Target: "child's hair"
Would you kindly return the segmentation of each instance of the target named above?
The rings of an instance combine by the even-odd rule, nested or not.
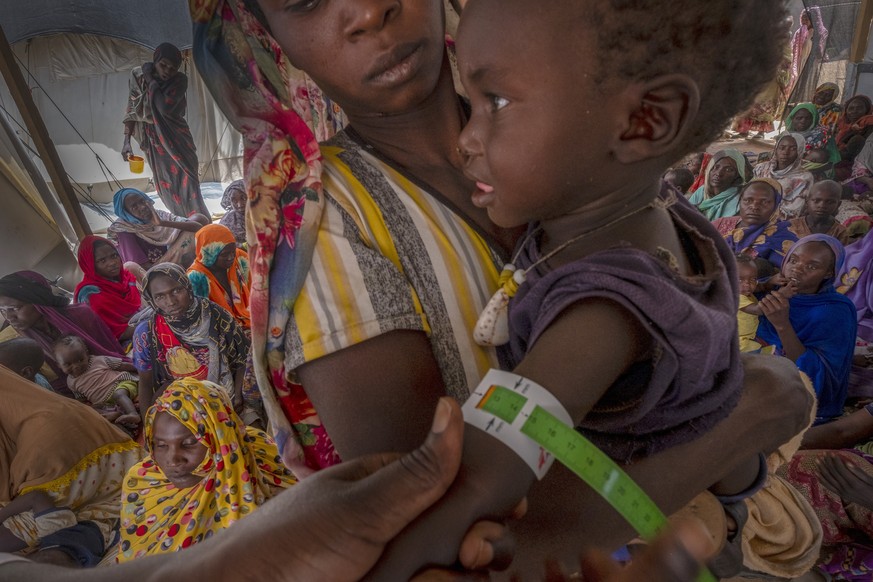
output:
[[[89,353],[87,345],[81,337],[74,335],[67,335],[60,338],[53,344],[53,348],[63,347],[71,347],[80,346],[84,350],[86,354]]]
[[[756,259],[746,254],[739,253],[735,255],[736,261],[738,265],[742,264],[743,265],[754,265]]]
[[[768,278],[772,276],[776,273],[777,269],[772,263],[767,260],[760,257],[755,257],[754,261],[757,267],[758,275],[758,279],[763,279]]]
[[[672,174],[673,175],[673,179],[672,183],[683,193],[687,192],[694,182],[695,178],[692,172],[686,168],[682,167],[677,167],[675,168],[671,168],[663,174],[663,178],[667,181],[668,176]]]
[[[696,81],[700,92],[700,110],[682,146],[685,151],[691,151],[713,141],[732,117],[749,106],[763,85],[775,77],[789,33],[785,3],[781,0],[735,0],[728,2],[703,2],[699,0],[593,0],[579,3],[579,11],[585,10],[586,28],[597,34],[600,82],[614,78],[630,81],[643,81],[674,73],[687,73]]]
[[[27,367],[31,367],[34,373],[38,372],[45,362],[45,356],[43,351],[39,344],[34,340],[26,337],[17,337],[0,343],[0,364],[17,373]]]
[[[842,198],[843,192],[843,186],[837,182],[833,180],[828,179],[816,183],[813,187],[819,189],[823,189],[828,191],[839,198]]]

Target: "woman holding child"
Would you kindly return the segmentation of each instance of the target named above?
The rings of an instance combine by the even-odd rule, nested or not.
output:
[[[66,335],[75,335],[81,337],[92,355],[124,358],[124,352],[116,338],[106,325],[88,305],[79,304],[71,305],[66,297],[55,294],[49,281],[38,273],[31,271],[21,271],[0,278],[0,312],[17,333],[37,341],[42,348],[48,364],[57,375],[51,386],[66,393],[67,377],[55,359],[54,345],[57,340]]]
[[[76,288],[74,296],[77,303],[88,305],[103,321],[120,342],[128,342],[132,338],[134,327],[130,325],[131,318],[140,310],[142,303],[135,276],[123,267],[116,245],[110,241],[96,235],[88,235],[81,242],[77,253],[79,266],[83,273],[83,278]]]
[[[711,221],[724,217],[736,216],[739,209],[739,197],[740,189],[753,175],[751,166],[743,154],[734,149],[726,149],[715,153],[706,168],[704,184],[692,194],[689,200],[695,206]]]
[[[818,402],[817,423],[827,422],[842,415],[848,387],[857,329],[855,308],[850,300],[835,290],[834,283],[845,262],[845,250],[838,240],[827,235],[815,234],[800,239],[784,258],[781,275],[788,281],[784,289],[772,293],[760,300],[760,306],[764,316],[758,330],[759,337],[777,347],[777,352],[795,362],[812,380]]]
[[[497,228],[470,198],[477,185],[464,175],[456,141],[468,115],[453,86],[445,50],[440,2],[333,2],[302,14],[279,10],[273,1],[200,2],[191,12],[195,22],[195,57],[217,100],[237,126],[256,127],[262,147],[247,151],[251,219],[260,243],[253,256],[253,334],[256,368],[286,462],[301,474],[339,461],[334,442],[346,460],[384,447],[410,449],[426,428],[436,398],[447,392],[462,400],[488,368],[500,365],[496,352],[473,344],[469,337],[479,312],[497,287],[498,268],[505,262],[519,232]],[[300,89],[287,95],[275,87],[306,87],[291,62],[305,71],[343,107],[352,125],[322,148],[321,156],[310,131],[293,111],[310,112]],[[355,34],[346,35],[335,25],[338,20],[353,23]],[[266,76],[249,77],[255,62],[270,70]],[[575,494],[562,511],[581,503],[585,495]],[[252,103],[252,83],[265,103]],[[606,513],[588,522],[604,524],[611,518]],[[328,66],[322,57],[329,49],[336,56]],[[261,80],[275,76],[283,82],[269,86]],[[653,467],[644,460],[634,466],[634,471]],[[332,427],[329,438],[320,416]],[[278,43],[269,36],[267,28],[276,32]],[[288,380],[301,381],[308,393]],[[300,157],[291,157],[292,142]],[[332,268],[340,258],[343,271]],[[228,53],[242,59],[231,63]]]

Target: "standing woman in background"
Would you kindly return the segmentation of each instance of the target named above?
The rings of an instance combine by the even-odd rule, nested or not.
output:
[[[133,152],[130,143],[131,134],[136,138],[153,173],[154,184],[159,196],[172,214],[188,218],[193,212],[211,216],[200,194],[197,154],[192,135],[186,120],[186,94],[189,78],[179,70],[182,60],[181,50],[169,43],[163,43],[155,49],[153,62],[145,63],[132,71],[129,98],[124,123],[124,143],[121,153],[125,162]]]

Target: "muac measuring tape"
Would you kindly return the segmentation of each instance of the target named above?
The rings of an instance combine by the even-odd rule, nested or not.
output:
[[[481,429],[492,433],[501,429],[504,423],[518,427],[519,431],[568,468],[605,499],[637,532],[643,539],[652,540],[667,524],[667,518],[643,490],[611,459],[573,428],[538,404],[531,403],[525,394],[533,382],[512,381],[522,377],[491,369],[464,405],[465,420],[475,410],[486,413],[493,418]],[[698,577],[698,582],[715,582],[716,578],[706,569]],[[540,459],[539,466],[545,465],[545,459]],[[482,421],[471,423],[479,426]]]

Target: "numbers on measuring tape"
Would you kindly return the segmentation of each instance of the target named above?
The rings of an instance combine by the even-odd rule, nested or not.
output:
[[[493,430],[497,432],[506,424],[516,426],[518,430],[540,446],[540,465],[544,464],[551,455],[566,466],[606,500],[644,539],[651,539],[667,524],[667,518],[642,489],[612,460],[572,427],[562,422],[548,411],[538,405],[531,407],[525,395],[528,387],[519,380],[511,387],[492,384],[483,393],[475,392],[474,396],[481,397],[475,407],[495,417],[485,428],[486,432]],[[707,571],[699,577],[698,582],[714,582],[715,578]]]

